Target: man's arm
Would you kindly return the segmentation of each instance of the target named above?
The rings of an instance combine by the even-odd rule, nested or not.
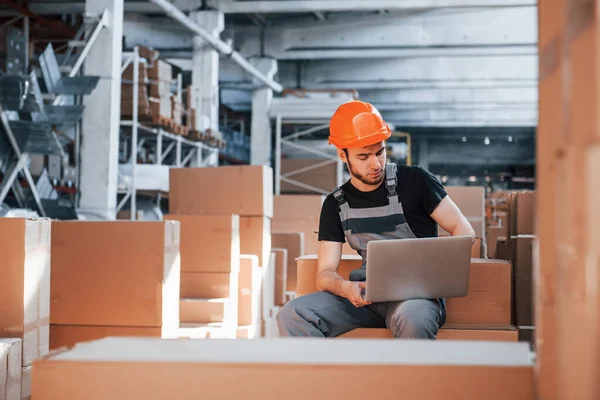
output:
[[[471,225],[456,205],[449,196],[445,196],[444,198],[435,209],[431,215],[431,216],[438,224],[442,228],[453,236],[472,236],[473,243],[475,239],[475,233]]]
[[[365,282],[353,282],[343,279],[337,272],[338,267],[341,260],[343,243],[327,241],[321,241],[318,259],[318,266],[317,279],[316,283],[319,290],[329,292],[335,295],[349,299],[357,308],[371,303],[365,301],[361,295],[361,289],[367,288]]]

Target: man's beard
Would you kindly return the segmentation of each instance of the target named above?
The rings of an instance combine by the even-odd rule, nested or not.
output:
[[[366,185],[372,186],[376,186],[380,184],[382,182],[385,177],[384,173],[381,173],[378,177],[372,178],[365,177],[356,172],[353,167],[349,159],[348,158],[347,163],[348,167],[352,175],[353,176],[360,181]]]

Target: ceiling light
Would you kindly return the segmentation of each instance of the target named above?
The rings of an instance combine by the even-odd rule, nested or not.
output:
[[[464,142],[462,143],[467,142],[467,138],[463,136],[461,139],[461,141]]]
[[[485,145],[489,145],[490,144],[490,140],[489,137],[485,137],[484,142]]]
[[[477,180],[478,179],[474,176],[470,176],[469,179],[470,182],[476,182]]]
[[[508,137],[508,142],[513,142],[513,137],[511,136]]]

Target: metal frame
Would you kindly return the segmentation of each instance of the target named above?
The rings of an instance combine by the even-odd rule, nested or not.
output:
[[[274,187],[275,195],[281,195],[281,182],[285,182],[321,194],[326,195],[330,192],[289,178],[291,177],[329,164],[337,163],[336,183],[337,187],[343,183],[343,162],[337,157],[313,148],[297,143],[294,139],[325,129],[329,129],[329,123],[321,121],[321,124],[282,138],[282,125],[285,119],[279,113],[276,117],[275,171],[275,183]],[[281,173],[281,157],[282,149],[284,145],[292,148],[306,151],[324,158],[324,161],[315,164],[311,166],[293,170],[284,174]],[[302,123],[320,123],[314,120]],[[301,122],[291,120],[287,122]]]
[[[126,202],[130,199],[130,220],[136,220],[137,205],[136,198],[138,190],[135,179],[138,153],[144,144],[151,143],[155,145],[156,159],[154,165],[169,165],[177,168],[184,167],[188,165],[198,167],[218,165],[218,148],[201,142],[193,141],[159,128],[146,126],[139,121],[138,109],[139,103],[139,68],[140,62],[139,47],[135,46],[132,54],[125,59],[121,69],[122,75],[129,65],[133,63],[133,100],[132,119],[120,121],[121,130],[120,134],[126,147],[130,144],[131,154],[129,161],[131,168],[131,181],[129,189],[124,191],[120,190],[118,194],[126,194],[117,206],[117,213],[123,208]],[[175,148],[175,157],[174,164],[164,164],[165,157]],[[130,137],[123,135],[124,128],[130,128],[131,132]],[[167,141],[166,149],[162,149]]]
[[[15,138],[9,123],[9,120],[2,106],[0,104],[0,120],[15,154],[18,158],[16,163],[7,174],[0,187],[0,205],[12,187],[14,192],[15,190],[14,186],[18,185],[16,182],[18,175],[21,171],[25,176],[28,184],[39,211],[42,217],[47,217],[41,201],[41,199],[37,190],[35,182],[29,170],[29,163],[30,157],[28,153],[21,151]]]
[[[336,175],[336,186],[342,185],[344,180],[344,164],[339,157],[324,152],[298,143],[296,139],[324,129],[329,129],[329,119],[337,107],[348,100],[355,98],[354,92],[329,93],[332,97],[319,98],[319,96],[326,96],[328,93],[316,93],[316,98],[304,97],[299,98],[292,96],[273,99],[270,111],[270,116],[275,119],[275,130],[274,191],[275,195],[281,195],[281,181],[324,195],[328,195],[328,191],[308,185],[289,178],[295,175],[337,162]],[[291,171],[285,174],[281,174],[281,160],[282,150],[284,146],[306,151],[324,158],[324,160],[311,166]],[[282,126],[284,122],[292,124],[317,125],[282,138]]]

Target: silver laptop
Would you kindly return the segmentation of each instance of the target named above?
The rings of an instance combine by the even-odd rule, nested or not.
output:
[[[367,248],[366,289],[363,297],[370,302],[397,301],[412,299],[432,299],[448,297],[464,297],[468,294],[472,239],[468,236],[383,240],[375,240],[368,242]]]

